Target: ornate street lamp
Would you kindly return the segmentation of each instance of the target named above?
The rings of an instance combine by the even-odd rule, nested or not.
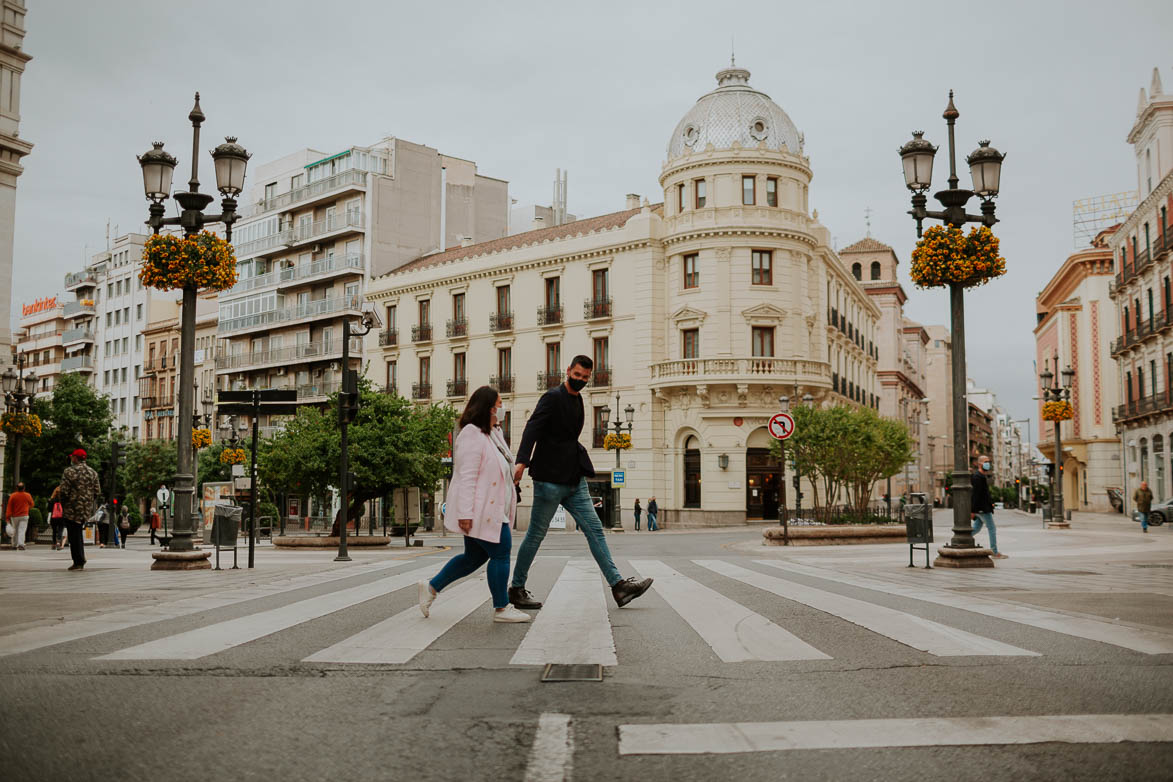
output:
[[[922,235],[922,222],[929,217],[959,229],[968,222],[991,226],[997,223],[994,201],[999,193],[1001,165],[1005,156],[983,140],[978,148],[967,157],[973,183],[973,190],[959,188],[956,161],[955,122],[959,115],[950,90],[948,104],[943,114],[948,130],[950,172],[947,188],[934,194],[943,210],[928,210],[926,193],[932,184],[932,163],[936,148],[923,137],[923,131],[913,132],[913,139],[900,148],[906,185],[912,194],[912,208],[909,212],[916,224],[918,238]],[[966,394],[966,369],[963,283],[950,282],[954,467],[952,487],[953,505],[953,534],[949,543],[939,549],[935,565],[939,567],[993,567],[988,551],[977,546],[972,535],[970,467],[968,453],[968,406]],[[965,206],[976,194],[981,200],[980,215],[967,214]]]
[[[214,196],[199,192],[198,167],[200,127],[206,118],[201,109],[197,91],[194,106],[189,115],[193,130],[191,173],[187,191],[171,194],[171,184],[177,159],[163,150],[163,142],[153,142],[153,148],[137,158],[142,170],[145,196],[150,203],[147,223],[156,235],[163,226],[180,226],[187,237],[194,237],[208,224],[221,223],[225,226],[225,239],[230,242],[232,226],[238,218],[236,197],[242,191],[249,154],[232,137],[212,151],[218,190],[222,197],[220,214],[205,214],[204,210],[215,200]],[[194,479],[191,428],[183,424],[193,421],[195,329],[197,289],[189,284],[183,288],[181,326],[179,419],[177,473],[174,480],[175,512],[173,535],[168,552],[155,552],[152,569],[209,569],[208,552],[195,552],[193,541],[195,530],[193,512]],[[179,217],[165,218],[165,202],[170,195],[179,204],[181,211]]]
[[[1063,459],[1061,437],[1061,421],[1054,420],[1055,454],[1052,467],[1051,494],[1052,516],[1051,523],[1061,527],[1066,525],[1062,488]],[[1040,374],[1041,385],[1044,403],[1050,401],[1070,401],[1075,371],[1068,365],[1061,373],[1061,383],[1053,383],[1055,376],[1048,368]]]
[[[633,430],[633,423],[635,411],[634,407],[629,403],[623,410],[625,422],[619,420],[617,415],[615,422],[610,423],[611,408],[605,404],[600,413],[603,432],[612,427],[617,437],[621,434],[626,433],[630,434]],[[620,507],[621,497],[619,487],[612,488],[613,496],[610,527],[621,526],[621,511]],[[616,455],[615,470],[621,470],[621,449],[616,446],[615,451]],[[619,409],[620,395],[616,394],[616,408]]]
[[[23,353],[17,356],[18,371],[9,366],[0,377],[0,388],[3,392],[3,398],[6,411],[16,413],[28,413],[31,409],[31,399],[35,394],[38,380],[33,371],[25,375],[24,370],[26,358]],[[23,436],[17,432],[8,436],[12,442],[13,452],[13,487],[20,482],[22,444]]]

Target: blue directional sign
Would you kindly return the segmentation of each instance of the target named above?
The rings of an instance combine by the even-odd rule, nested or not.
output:
[[[613,470],[611,474],[611,487],[614,488],[625,486],[625,470]]]

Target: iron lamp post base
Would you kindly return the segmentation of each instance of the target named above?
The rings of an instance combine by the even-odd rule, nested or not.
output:
[[[211,551],[196,551],[159,551],[152,554],[154,561],[151,566],[151,570],[203,570],[212,568],[210,558]]]
[[[960,548],[947,545],[938,549],[938,555],[933,563],[933,567],[956,568],[991,568],[995,566],[991,558],[992,550],[978,547],[968,548]]]

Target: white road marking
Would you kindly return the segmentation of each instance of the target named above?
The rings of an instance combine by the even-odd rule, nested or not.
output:
[[[395,574],[371,583],[295,602],[281,607],[199,628],[114,652],[96,659],[117,660],[199,659],[258,639],[410,586],[418,581],[423,571],[432,571],[435,563],[429,563],[423,567],[399,574]]]
[[[695,724],[632,724],[619,726],[619,755],[722,754],[789,750],[1032,744],[1048,742],[1091,744],[1129,742],[1173,742],[1173,714],[1107,715],[1002,716],[967,718],[872,719],[820,721]]]
[[[1148,654],[1173,653],[1173,635],[1128,626],[1029,607],[987,600],[970,593],[960,595],[930,588],[900,586],[875,579],[788,563],[759,561],[759,563],[780,569],[899,596],[956,608],[1046,630],[1130,649]]]
[[[563,782],[571,779],[573,755],[573,738],[569,715],[557,713],[544,713],[540,716],[538,727],[528,760],[524,782]]]
[[[605,586],[594,562],[585,560],[569,560],[511,660],[513,665],[584,664],[618,665],[604,594]]]
[[[876,633],[937,656],[1039,656],[1037,653],[989,639],[900,611],[752,571],[720,560],[694,560],[697,564],[739,581],[836,616]]]
[[[274,582],[235,589],[173,601],[151,606],[144,606],[67,620],[61,623],[30,628],[0,637],[0,657],[22,653],[85,638],[208,611],[304,588],[400,567],[421,560],[407,560],[389,563],[385,562],[284,579]]]
[[[642,576],[655,578],[653,587],[665,600],[709,645],[723,662],[832,659],[827,655],[760,615],[658,561],[632,560],[631,564]]]
[[[430,617],[424,618],[416,605],[306,658],[302,662],[337,663],[395,664],[408,662],[489,599],[486,579],[480,577],[452,586],[439,594],[430,611]],[[485,622],[492,618],[486,613]]]

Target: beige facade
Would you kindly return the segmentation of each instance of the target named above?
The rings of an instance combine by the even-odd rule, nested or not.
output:
[[[665,204],[653,206],[630,196],[623,211],[426,256],[370,283],[367,296],[384,318],[385,332],[368,336],[366,348],[382,384],[422,403],[446,400],[459,407],[472,389],[489,382],[506,394],[512,413],[507,429],[514,444],[541,394],[561,381],[574,354],[593,356],[596,367],[591,386],[583,391],[587,420],[582,439],[600,473],[591,491],[610,502],[609,480],[616,456],[602,449],[601,407],[634,408],[634,448],[621,456],[628,483],[622,494],[624,524],[630,525],[629,505],[654,495],[669,526],[742,522],[748,518],[776,518],[778,466],[769,459],[766,424],[783,394],[795,401],[810,393],[818,404],[852,403],[878,406],[874,346],[880,312],[831,248],[829,232],[809,209],[807,195],[812,173],[799,133],[782,110],[748,84],[749,71],[732,68],[719,72],[717,89],[701,98],[674,130],[660,178]]]
[[[20,160],[31,152],[33,145],[19,136],[21,80],[26,65],[32,58],[21,50],[25,34],[24,19],[26,11],[24,0],[1,0],[0,5],[0,288],[4,293],[0,300],[0,361],[7,362],[12,343],[11,326],[11,299],[17,179],[24,172]]]
[[[1170,222],[1173,209],[1173,95],[1164,93],[1158,69],[1154,69],[1149,91],[1141,89],[1137,115],[1126,141],[1133,145],[1136,158],[1139,205],[1107,242],[1116,273],[1110,288],[1118,337],[1110,348],[1117,363],[1118,405],[1113,415],[1123,444],[1125,509],[1131,510],[1131,495],[1141,481],[1147,481],[1159,500],[1171,495],[1170,461],[1173,432],[1173,321],[1173,300],[1170,289],[1172,235]]]
[[[152,304],[149,319],[142,333],[144,343],[142,373],[138,380],[138,394],[142,419],[140,438],[143,442],[155,439],[168,440],[178,436],[178,364],[182,307],[181,298],[158,297]],[[218,303],[214,293],[206,292],[197,297],[194,366],[196,389],[194,410],[196,415],[206,415],[214,401],[215,378],[215,354],[217,343]],[[214,420],[210,422],[214,439],[218,439],[219,433]]]
[[[258,168],[248,203],[250,216],[234,228],[233,237],[241,274],[238,284],[219,296],[217,388],[293,388],[304,403],[321,403],[340,386],[343,321],[361,314],[367,274],[383,274],[422,254],[460,243],[466,236],[480,242],[506,235],[508,200],[506,182],[479,175],[473,163],[439,154],[436,150],[389,137],[371,147],[354,147],[332,156],[308,149]],[[350,354],[361,365],[364,359],[361,339],[353,339]],[[277,426],[276,421],[261,421],[262,426]]]
[[[1122,486],[1120,444],[1113,418],[1119,398],[1109,338],[1114,334],[1115,307],[1108,293],[1113,277],[1110,230],[1098,236],[1092,246],[1070,255],[1036,298],[1036,361],[1039,372],[1050,370],[1061,385],[1061,372],[1069,366],[1075,373],[1070,392],[1075,418],[1061,424],[1064,508],[1075,510],[1111,511],[1107,488]],[[1047,459],[1055,463],[1054,423],[1041,421],[1041,399],[1035,417],[1038,448]]]
[[[946,504],[946,478],[953,472],[952,369],[951,336],[947,327],[939,325],[930,325],[925,328],[929,338],[926,348],[925,376],[928,401],[925,412],[930,423],[926,426],[928,483],[933,488],[931,497],[938,505]]]

